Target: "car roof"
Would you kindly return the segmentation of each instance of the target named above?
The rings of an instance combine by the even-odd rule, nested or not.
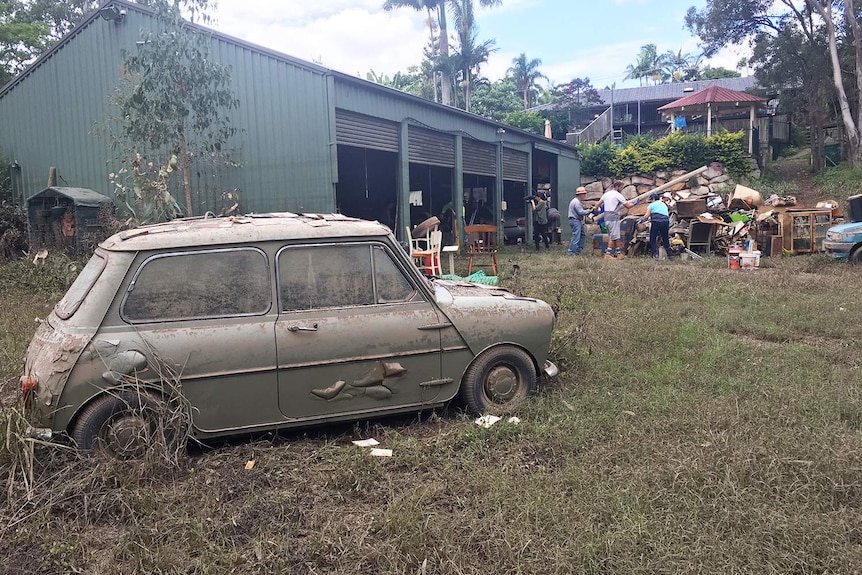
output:
[[[338,214],[297,214],[285,212],[281,213],[251,214],[240,216],[188,218],[126,230],[113,235],[100,244],[101,248],[111,251],[138,251],[200,246],[243,244],[274,240],[319,239],[390,236],[392,232],[383,224]]]

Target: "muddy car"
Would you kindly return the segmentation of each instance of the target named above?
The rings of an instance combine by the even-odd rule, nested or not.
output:
[[[538,377],[556,375],[557,369],[547,358],[555,317],[544,301],[516,296],[501,288],[423,278],[385,225],[338,215],[269,214],[228,218],[186,219],[117,233],[101,244],[64,297],[40,325],[28,349],[20,387],[42,435],[65,434],[81,449],[123,457],[136,456],[148,447],[143,443],[161,423],[158,406],[175,403],[188,406],[191,437],[200,439],[422,410],[460,399],[470,412],[503,415],[516,410],[536,387]]]

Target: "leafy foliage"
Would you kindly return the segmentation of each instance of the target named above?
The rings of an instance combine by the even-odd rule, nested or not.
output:
[[[240,104],[230,88],[230,69],[209,59],[210,35],[191,30],[182,18],[182,8],[198,16],[207,6],[207,0],[188,0],[174,4],[159,0],[155,5],[158,24],[155,31],[142,33],[142,41],[136,53],[125,53],[123,79],[113,99],[114,115],[104,123],[103,128],[113,148],[118,151],[127,173],[136,181],[130,186],[144,189],[139,178],[152,175],[152,186],[159,190],[175,166],[181,174],[187,215],[194,215],[189,172],[191,164],[208,160],[219,161],[225,158],[224,144],[235,132],[228,114]],[[160,198],[160,190],[151,194],[136,194],[133,199]],[[148,206],[141,211],[160,213],[158,207]],[[141,165],[157,165],[158,169],[141,171]]]
[[[538,134],[542,134],[544,129],[544,118],[535,112],[529,111],[518,111],[508,114],[502,121],[502,123],[527,131]]]
[[[478,85],[473,94],[471,106],[473,113],[502,122],[507,115],[522,110],[522,103],[518,95],[518,90],[514,80],[510,75],[492,83]]]
[[[606,140],[599,143],[591,145],[587,144],[582,144],[577,147],[581,158],[580,167],[582,174],[596,177],[611,176],[609,166],[619,153],[619,148],[613,144],[610,140]]]
[[[654,141],[647,137],[630,137],[625,147],[619,149],[608,140],[595,145],[582,145],[578,147],[581,157],[581,174],[597,177],[613,176],[620,177],[637,173],[647,173],[669,169],[682,169],[690,171],[714,161],[721,162],[733,175],[744,175],[750,171],[751,165],[747,157],[743,132],[734,133],[723,131],[706,138],[701,134],[685,134],[675,133]]]
[[[4,260],[8,260],[17,258],[27,251],[28,247],[27,236],[27,225],[26,214],[22,208],[4,200],[0,200],[0,259]]]
[[[537,82],[541,79],[547,80],[548,78],[539,71],[542,61],[536,58],[529,60],[523,51],[520,55],[512,60],[512,66],[508,70],[516,85],[518,90],[522,95],[524,109],[528,108],[532,105],[536,98],[538,93],[537,88]]]
[[[5,84],[44,51],[81,21],[85,16],[98,6],[99,2],[92,0],[80,0],[60,2],[53,0],[0,0],[0,85]]]
[[[168,181],[176,166],[177,160],[173,155],[166,165],[159,166],[147,161],[143,156],[137,154],[129,163],[129,168],[123,167],[118,174],[110,173],[108,178],[114,186],[116,196],[125,206],[131,215],[125,223],[131,227],[165,221],[175,218],[182,214],[182,209],[169,190]]]

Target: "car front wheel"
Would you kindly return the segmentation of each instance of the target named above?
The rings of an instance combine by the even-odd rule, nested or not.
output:
[[[849,262],[854,265],[862,265],[862,246],[861,246],[854,249],[851,253],[849,257]]]
[[[465,373],[460,391],[461,398],[470,412],[477,414],[508,415],[517,410],[535,389],[536,383],[536,375],[533,363],[529,355],[522,349],[510,346],[503,346],[488,350],[479,355],[468,368]]]
[[[168,411],[168,404],[157,399],[148,393],[134,390],[122,390],[98,397],[84,408],[77,419],[71,433],[72,438],[80,450],[119,459],[140,459],[149,453],[174,447],[177,439],[177,430]]]

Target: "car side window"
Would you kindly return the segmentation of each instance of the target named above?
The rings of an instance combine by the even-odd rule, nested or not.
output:
[[[262,251],[251,248],[238,248],[161,255],[145,260],[129,287],[121,308],[121,316],[130,323],[170,321],[238,316],[259,315],[267,313],[271,307],[271,283],[267,257]]]
[[[279,286],[282,310],[286,311],[338,307],[362,306],[403,301],[408,301],[415,291],[382,246],[367,244],[324,245],[289,247],[282,250],[278,256]]]

